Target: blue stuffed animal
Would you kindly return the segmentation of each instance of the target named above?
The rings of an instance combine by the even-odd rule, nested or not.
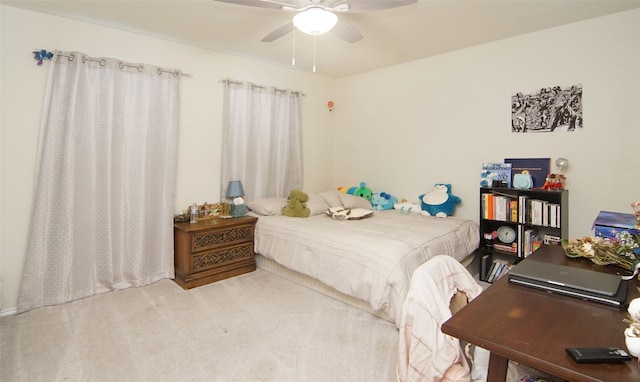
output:
[[[419,196],[421,203],[422,214],[430,216],[434,216],[443,218],[448,216],[453,215],[457,204],[461,203],[461,198],[452,194],[451,193],[451,184],[435,184],[434,189],[430,192]]]
[[[372,197],[370,201],[374,210],[384,210],[393,209],[394,205],[397,201],[396,197],[393,196],[385,192],[380,192],[382,193],[377,193],[372,195]]]

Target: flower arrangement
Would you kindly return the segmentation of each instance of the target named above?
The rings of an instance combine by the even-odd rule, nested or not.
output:
[[[615,234],[615,238],[591,237],[586,237],[578,239],[571,239],[564,245],[567,256],[572,258],[583,257],[590,259],[594,263],[600,265],[617,265],[632,272],[640,261],[640,235],[637,230],[629,231],[623,230]]]

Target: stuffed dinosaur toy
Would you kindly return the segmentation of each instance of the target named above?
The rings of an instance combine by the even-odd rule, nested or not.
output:
[[[380,192],[382,193],[377,193],[372,195],[371,200],[372,208],[375,210],[384,210],[393,209],[396,202],[397,202],[397,198],[385,192]]]
[[[419,196],[421,203],[422,215],[434,216],[443,218],[452,215],[454,212],[457,204],[461,203],[461,198],[452,194],[450,184],[435,184],[434,189],[430,192]]]
[[[310,216],[310,209],[305,205],[308,200],[308,195],[302,191],[297,189],[295,189],[290,192],[287,203],[282,209],[282,215],[293,217],[300,217],[305,218]]]

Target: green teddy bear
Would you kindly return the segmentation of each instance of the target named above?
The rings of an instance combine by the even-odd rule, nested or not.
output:
[[[293,217],[301,217],[305,218],[310,216],[310,209],[306,207],[306,203],[308,200],[308,195],[300,190],[294,189],[290,193],[287,204],[282,210],[282,215]]]

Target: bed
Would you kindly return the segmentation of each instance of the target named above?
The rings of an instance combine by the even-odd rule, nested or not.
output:
[[[311,211],[309,218],[297,218],[280,215],[280,211],[286,200],[282,198],[262,199],[248,203],[249,213],[259,218],[255,229],[255,244],[256,260],[259,267],[278,274],[391,321],[399,325],[402,304],[409,288],[410,279],[415,269],[436,255],[447,255],[461,262],[468,258],[479,245],[478,225],[473,221],[454,217],[438,218],[395,210],[374,211],[370,217],[358,220],[335,220],[325,214],[327,208],[339,206],[370,209],[371,205],[367,200],[335,190],[309,194],[307,205]]]

